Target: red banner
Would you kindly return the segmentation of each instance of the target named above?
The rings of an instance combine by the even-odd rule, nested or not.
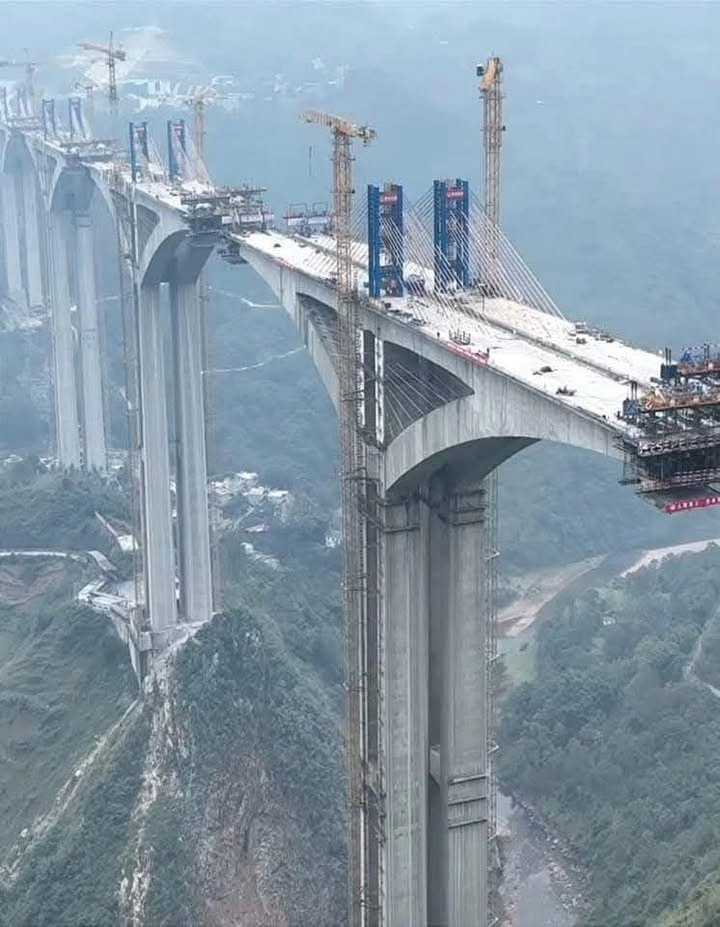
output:
[[[720,505],[720,494],[700,498],[666,503],[663,507],[663,511],[669,514],[717,505]]]

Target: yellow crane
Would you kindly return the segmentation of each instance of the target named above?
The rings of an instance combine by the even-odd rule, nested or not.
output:
[[[486,220],[483,248],[483,280],[486,295],[496,295],[498,287],[500,252],[501,146],[504,129],[502,110],[502,89],[503,67],[500,57],[494,56],[488,59],[486,65],[477,68],[483,105],[484,171],[484,208]],[[488,477],[485,484],[486,498],[487,540],[490,553],[485,564],[485,603],[487,626],[486,651],[487,660],[486,691],[489,748],[488,759],[488,859],[492,885],[500,867],[497,834],[497,775],[496,760],[497,712],[495,692],[497,657],[497,570],[496,559],[498,547],[498,470],[494,469]],[[489,897],[494,898],[496,893],[490,890]]]
[[[303,121],[329,129],[333,139],[333,194],[335,230],[338,343],[338,363],[343,543],[343,613],[346,705],[346,756],[347,770],[349,927],[365,927],[371,922],[374,876],[368,868],[370,834],[367,813],[369,803],[366,746],[366,669],[363,651],[365,612],[363,597],[366,524],[361,511],[363,493],[361,488],[365,469],[365,447],[359,424],[360,401],[359,375],[362,361],[359,353],[357,295],[354,291],[351,247],[352,171],[352,142],[357,139],[367,146],[375,137],[374,129],[338,116],[314,110],[306,110],[300,115]]]
[[[86,42],[77,43],[79,47],[87,51],[97,52],[103,55],[108,71],[108,98],[110,106],[112,134],[117,139],[118,123],[118,101],[116,67],[117,61],[125,61],[128,55],[122,48],[114,46],[112,31],[109,37],[109,44],[105,46],[98,44]]]
[[[503,66],[500,57],[490,57],[485,66],[478,66],[477,73],[481,78],[480,87],[484,108],[483,130],[484,136],[484,191],[485,197],[484,208],[489,221],[488,239],[486,243],[486,273],[490,278],[493,274],[493,266],[498,261],[498,231],[500,223],[500,180],[502,135],[505,129],[502,119],[502,88]]]

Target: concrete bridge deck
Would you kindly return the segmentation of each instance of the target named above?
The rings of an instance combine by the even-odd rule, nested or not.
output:
[[[617,416],[633,382],[646,389],[660,373],[661,356],[554,315],[555,307],[521,288],[505,287],[506,298],[482,296],[477,288],[434,296],[432,270],[408,260],[400,270],[425,282],[410,296],[372,299],[367,296],[367,246],[354,241],[352,251],[360,297],[357,402],[364,443],[356,474],[358,508],[362,508],[361,573],[355,589],[361,617],[362,731],[365,781],[364,828],[367,853],[363,924],[367,927],[488,927],[490,858],[494,852],[491,723],[494,545],[491,471],[531,442],[548,439],[619,457],[618,439],[633,428]],[[6,274],[10,291],[46,289],[53,320],[58,431],[62,465],[77,466],[80,460],[79,421],[87,444],[103,432],[91,198],[96,189],[118,225],[124,260],[121,282],[132,284],[132,307],[128,314],[135,399],[131,442],[141,463],[144,601],[138,625],[123,623],[138,675],[147,676],[151,656],[212,615],[212,604],[198,274],[227,226],[196,233],[182,194],[210,192],[201,185],[169,183],[161,165],[147,164],[134,180],[128,166],[97,145],[97,158],[30,132],[0,125],[0,153]],[[248,262],[268,284],[295,323],[334,402],[338,405],[335,241],[326,235],[305,239],[273,231],[231,234],[233,254]],[[83,590],[85,599],[116,618],[122,609],[98,582]],[[159,285],[168,284],[173,351],[165,352]],[[170,431],[174,433],[178,528],[174,528],[170,500]],[[77,291],[81,319],[79,351],[75,349],[70,314],[71,282]],[[105,445],[83,462],[104,469]],[[174,386],[174,404],[168,406],[166,370]],[[39,214],[51,233],[39,235]],[[424,249],[417,260],[432,263]]]
[[[584,344],[577,344],[576,323],[504,298],[482,298],[464,293],[451,301],[457,305],[452,309],[428,296],[407,296],[364,301],[367,309],[395,321],[402,320],[401,312],[410,315],[402,322],[426,338],[437,342],[450,354],[460,355],[471,363],[488,366],[559,403],[591,416],[619,435],[632,427],[617,417],[631,380],[647,387],[660,370],[661,356],[616,339],[608,341],[590,333],[583,333]],[[333,300],[334,282],[325,272],[326,263],[317,261],[320,250],[313,239],[301,239],[272,231],[234,237],[242,249],[262,254],[281,267],[326,286],[328,302]],[[470,337],[470,343],[461,345],[452,340],[450,332],[465,331]],[[361,293],[366,266],[358,259],[359,287]],[[558,394],[557,389],[572,389],[574,396]],[[549,366],[550,372],[538,372]]]

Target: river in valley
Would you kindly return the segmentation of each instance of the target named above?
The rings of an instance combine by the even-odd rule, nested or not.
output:
[[[506,912],[502,927],[575,927],[584,905],[582,875],[574,871],[556,840],[543,833],[542,828],[531,821],[530,813],[501,793],[498,797],[498,827],[505,853],[502,893]],[[499,612],[500,637],[498,651],[514,662],[517,679],[529,678],[531,671],[533,640],[537,623],[552,610],[568,603],[586,590],[671,555],[703,549],[709,541],[658,550],[616,553],[539,574],[530,581],[517,600]]]
[[[533,827],[525,811],[517,806],[513,807],[510,797],[498,795],[498,822],[506,848],[502,897],[506,908],[505,927],[574,927],[577,918],[572,908],[580,901],[579,893],[565,876],[564,861],[556,854],[537,828]]]

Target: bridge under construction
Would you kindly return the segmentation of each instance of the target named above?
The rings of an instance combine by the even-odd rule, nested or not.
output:
[[[461,177],[441,178],[411,203],[399,181],[371,184],[362,196],[354,195],[352,168],[357,145],[380,144],[372,127],[311,109],[301,118],[329,134],[333,152],[332,203],[288,207],[285,230],[277,229],[262,188],[244,184],[229,188],[214,185],[203,160],[203,98],[194,99],[194,131],[181,118],[166,122],[162,155],[146,122],[130,123],[126,141],[92,138],[79,97],[69,98],[64,120],[56,101],[36,98],[34,65],[12,93],[0,95],[0,185],[6,302],[14,315],[46,313],[52,332],[57,460],[62,467],[107,468],[106,422],[95,266],[101,257],[94,222],[101,211],[117,232],[132,492],[136,597],[125,618],[131,660],[141,682],[151,675],[154,656],[213,615],[211,520],[208,508],[203,373],[207,293],[202,269],[215,250],[231,265],[248,264],[264,279],[293,320],[339,414],[343,519],[343,582],[348,834],[348,919],[351,927],[488,927],[497,921],[498,852],[496,830],[494,671],[496,664],[497,469],[503,461],[538,440],[553,440],[622,460],[622,479],[670,512],[720,503],[713,484],[719,480],[720,351],[709,345],[683,351],[678,361],[628,344],[605,330],[567,320],[502,232],[500,211],[503,102],[503,62],[494,56],[476,69],[483,114],[482,197]],[[117,121],[118,99],[113,68],[124,52],[111,43],[93,47],[107,57],[111,119]],[[167,350],[160,307],[169,302],[172,350]],[[170,493],[175,475],[177,519]]]

